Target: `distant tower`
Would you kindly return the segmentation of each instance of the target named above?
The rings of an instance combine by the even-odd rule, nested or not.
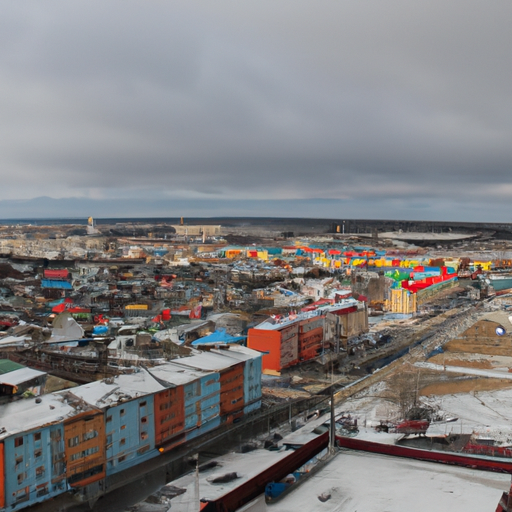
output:
[[[180,225],[184,225],[184,220],[182,215],[180,222]]]
[[[87,234],[90,235],[95,235],[99,233],[99,232],[94,226],[94,220],[92,216],[88,218],[87,229]]]

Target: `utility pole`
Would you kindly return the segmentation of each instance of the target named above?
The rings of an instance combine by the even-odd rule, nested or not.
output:
[[[196,456],[196,460],[195,481],[195,503],[196,509],[200,512],[201,508],[200,496],[199,479],[199,453],[197,453]]]
[[[336,329],[335,333],[336,333],[335,337],[336,341],[336,354],[339,355],[340,347],[340,319],[339,315],[336,315],[336,325],[335,329]]]
[[[329,453],[333,454],[335,450],[335,436],[336,432],[335,423],[335,419],[334,396],[334,392],[333,385],[331,385],[330,400],[330,430],[329,449]]]

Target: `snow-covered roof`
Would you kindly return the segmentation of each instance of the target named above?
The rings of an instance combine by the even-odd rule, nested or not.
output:
[[[53,322],[53,328],[51,338],[46,342],[52,343],[77,340],[83,338],[84,332],[83,328],[79,325],[69,312],[63,312],[56,316]]]
[[[92,382],[72,389],[71,393],[88,403],[96,407],[103,408],[109,407],[118,403],[136,398],[165,389],[166,388],[162,385],[145,370],[141,370],[133,374],[121,375],[99,381]]]
[[[0,421],[0,439],[2,439],[18,433],[25,432],[50,423],[59,422],[66,418],[73,416],[76,412],[75,407],[66,401],[64,396],[56,394],[49,394],[33,399],[26,399],[14,401],[1,406]]]
[[[221,349],[212,349],[211,352],[212,353],[223,355],[226,355],[231,358],[235,359],[239,361],[246,361],[257,357],[262,356],[261,352],[239,345],[230,345],[229,348]]]
[[[200,354],[176,360],[176,364],[191,368],[207,371],[219,371],[235,365],[239,363],[239,360],[229,357],[229,355],[209,352],[205,352]]]
[[[282,318],[276,321],[271,321],[267,320],[260,324],[255,327],[255,329],[268,330],[279,330],[297,323],[301,321],[313,318],[317,316],[321,316],[320,310],[315,310],[307,312],[303,312],[296,315],[291,315],[287,317]]]
[[[176,386],[182,385],[199,379],[208,374],[215,373],[213,372],[209,372],[199,371],[192,368],[188,368],[171,362],[151,368],[152,375],[160,380]]]
[[[1,339],[0,340],[0,346],[12,346],[23,345],[28,338],[24,336],[7,336]]]
[[[46,372],[44,372],[26,367],[28,368],[23,368],[12,371],[0,376],[0,382],[16,386],[24,382],[26,382],[41,376],[46,375]]]
[[[220,465],[216,467],[199,473],[199,497],[211,500],[217,499],[229,492],[273,465],[283,458],[289,455],[288,451],[271,452],[267,450],[259,449],[245,454],[231,453],[215,459]],[[190,473],[168,484],[186,489],[185,493],[176,497],[171,500],[171,509],[180,512],[185,512],[192,510],[197,498],[195,491],[196,487],[195,474]],[[231,481],[220,484],[210,483],[211,479],[226,473],[236,473],[239,477]]]
[[[469,512],[494,509],[499,501],[502,492],[510,487],[510,476],[453,466],[448,466],[409,459],[403,459],[376,454],[348,451],[337,456],[317,473],[306,480],[279,501],[279,510],[306,510],[310,512],[333,510],[340,512],[347,512],[373,510],[413,511],[418,512],[461,510]],[[320,495],[330,496],[329,500],[325,502],[318,500]]]

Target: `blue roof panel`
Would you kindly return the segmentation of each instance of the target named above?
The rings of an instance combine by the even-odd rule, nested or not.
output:
[[[42,279],[41,284],[42,288],[64,289],[68,290],[72,290],[73,288],[70,282],[65,281],[46,279]]]

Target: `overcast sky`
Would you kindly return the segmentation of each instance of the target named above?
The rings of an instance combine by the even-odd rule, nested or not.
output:
[[[424,3],[407,0],[288,0],[78,1],[0,1],[0,166],[3,204],[0,215],[5,218],[11,200],[27,200],[43,196],[59,199],[76,198],[94,215],[105,211],[111,198],[122,210],[112,208],[112,216],[179,215],[197,212],[198,216],[238,215],[512,221],[512,2],[508,0],[430,0]],[[67,201],[55,202],[52,212],[41,210],[42,201],[22,201],[26,215],[72,215]]]

